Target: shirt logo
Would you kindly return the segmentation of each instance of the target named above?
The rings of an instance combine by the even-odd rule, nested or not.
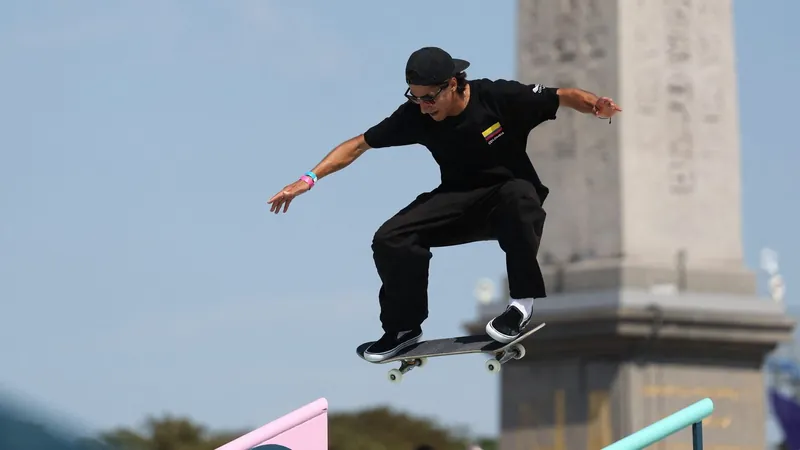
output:
[[[492,144],[495,140],[504,134],[501,124],[497,122],[488,128],[482,132],[483,137],[484,137],[488,144]]]
[[[532,88],[532,90],[533,92],[538,94],[543,92],[544,86],[540,84],[534,84]]]

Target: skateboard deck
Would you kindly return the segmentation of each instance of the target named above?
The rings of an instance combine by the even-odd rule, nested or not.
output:
[[[426,362],[427,358],[453,355],[483,353],[493,354],[494,358],[490,359],[484,364],[489,372],[495,373],[500,371],[500,366],[511,359],[521,359],[525,354],[525,349],[520,342],[544,327],[546,323],[542,323],[537,326],[524,332],[515,340],[505,344],[496,341],[486,334],[444,338],[420,341],[401,350],[395,355],[385,360],[377,362],[367,361],[373,364],[385,364],[399,361],[401,365],[399,369],[391,369],[388,374],[389,381],[399,382],[404,374],[416,367],[422,367]],[[363,356],[364,352],[374,341],[370,341],[359,345],[356,350],[357,355],[366,361]]]

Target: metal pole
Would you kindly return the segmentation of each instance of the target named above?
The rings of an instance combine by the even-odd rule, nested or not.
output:
[[[703,421],[692,424],[693,443],[693,450],[703,450],[702,422]]]
[[[705,398],[654,423],[602,449],[605,450],[639,450],[644,449],[690,426],[694,427],[700,425],[702,420],[710,416],[714,410],[713,401],[709,398]],[[703,448],[695,442],[695,450]],[[695,427],[692,434],[697,436]]]

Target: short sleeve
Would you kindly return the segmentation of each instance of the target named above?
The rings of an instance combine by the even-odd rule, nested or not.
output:
[[[364,134],[364,138],[367,144],[373,148],[379,148],[409,145],[418,143],[419,129],[419,117],[414,117],[422,114],[419,111],[414,109],[414,105],[410,103],[405,103],[399,107],[391,116],[387,117],[377,124],[368,129]]]
[[[526,84],[511,80],[498,80],[493,83],[492,90],[502,106],[506,114],[518,118],[526,128],[531,129],[548,120],[555,120],[557,111],[560,105],[560,100],[557,94],[557,88],[547,87],[541,84]]]

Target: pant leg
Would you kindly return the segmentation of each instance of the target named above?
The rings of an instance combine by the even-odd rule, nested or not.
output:
[[[497,188],[462,192],[452,192],[437,190],[423,194],[383,224],[375,233],[372,243],[373,256],[378,274],[383,283],[378,294],[381,309],[380,320],[385,331],[403,331],[420,325],[428,316],[428,287],[429,263],[432,256],[430,248],[457,245],[482,239],[489,232],[485,229],[486,213],[483,220],[474,220],[475,215],[483,211],[483,201]]]
[[[547,296],[541,268],[536,260],[546,215],[534,186],[525,180],[513,180],[504,184],[496,193],[495,206],[489,218],[493,233],[505,254],[510,295],[511,299],[538,298]]]

